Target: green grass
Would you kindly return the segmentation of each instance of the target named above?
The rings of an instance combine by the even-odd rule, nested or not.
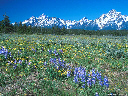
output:
[[[0,53],[0,72],[1,70],[0,77],[0,94],[3,95],[13,96],[26,95],[43,96],[41,95],[48,96],[72,96],[76,95],[81,96],[93,96],[97,91],[99,94],[99,96],[104,96],[111,93],[118,95],[126,95],[128,92],[128,41],[127,37],[123,37],[93,36],[77,35],[73,36],[49,35],[27,35],[7,34],[2,34],[0,37],[0,47],[2,46],[10,52],[12,57],[8,55],[6,60],[4,55]],[[107,76],[109,81],[109,88],[101,87],[97,82],[94,86],[88,87],[87,84],[85,88],[81,88],[80,84],[75,84],[73,74],[75,67],[79,67],[81,66],[86,68],[86,73],[90,73],[93,68],[101,73],[102,77]],[[56,58],[58,63],[58,57],[65,61],[64,65],[69,64],[71,67],[71,76],[67,79],[67,71],[70,70],[62,67],[58,71],[54,66],[50,61],[50,58]],[[59,55],[57,56],[54,54],[55,48]],[[48,50],[54,51],[50,55]],[[22,64],[18,63],[19,60],[22,60]],[[47,61],[47,65],[43,64]],[[59,51],[62,50],[63,54]]]

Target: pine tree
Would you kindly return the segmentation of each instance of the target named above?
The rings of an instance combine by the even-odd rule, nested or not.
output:
[[[41,34],[44,34],[45,32],[45,28],[43,27],[41,27]]]
[[[17,22],[15,22],[14,27],[14,32],[18,32],[18,26]]]
[[[4,17],[4,19],[2,23],[4,25],[2,25],[4,33],[8,33],[12,31],[12,27],[10,23],[9,17],[7,16],[5,15],[7,14],[3,15]]]
[[[20,20],[20,23],[18,27],[18,32],[20,35],[23,31],[22,22]]]
[[[63,28],[61,30],[61,35],[63,35],[67,34],[67,31],[64,25]]]
[[[55,26],[56,25],[52,26],[52,34],[55,34]]]
[[[32,34],[32,26],[31,25],[27,27],[26,35],[27,34]]]
[[[13,24],[10,24],[10,32],[13,33],[14,32],[14,28]]]
[[[39,25],[37,28],[37,32],[40,33],[41,33],[41,27]]]
[[[55,29],[55,34],[60,35],[61,31],[61,30],[58,25]]]
[[[0,26],[1,24],[1,33],[5,32],[4,31],[4,20],[2,20]]]
[[[23,34],[25,34],[27,30],[27,28],[26,24],[23,24],[22,30],[23,28]]]
[[[36,33],[36,27],[34,26],[32,27],[33,31],[32,33]]]
[[[2,21],[0,21],[0,34],[2,31]]]

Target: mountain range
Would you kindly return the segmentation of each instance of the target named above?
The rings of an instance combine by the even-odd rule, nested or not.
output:
[[[94,20],[89,20],[85,17],[78,21],[74,20],[75,21],[60,19],[62,18],[53,17],[49,17],[44,14],[44,13],[38,17],[33,16],[28,19],[23,21],[22,24],[26,24],[27,26],[31,25],[32,26],[38,26],[51,28],[52,27],[55,25],[60,27],[61,29],[63,26],[67,29],[78,29],[93,30],[121,30],[126,29],[127,31],[128,27],[128,16],[126,15],[122,15],[121,12],[118,12],[114,9],[113,9],[108,12],[109,13],[103,14],[98,18]]]

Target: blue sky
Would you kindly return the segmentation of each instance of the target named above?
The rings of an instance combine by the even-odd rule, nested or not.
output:
[[[83,17],[87,17],[89,20],[93,20],[97,18],[103,14],[108,13],[111,9],[115,9],[116,11],[120,12],[124,15],[128,15],[128,0],[0,0],[0,21],[3,20],[3,16],[5,13],[6,11],[6,15],[9,16],[11,23],[16,22],[23,21],[31,17],[31,16],[35,16],[37,17],[44,13],[46,15],[50,17],[57,17],[66,20],[79,20],[83,18]]]

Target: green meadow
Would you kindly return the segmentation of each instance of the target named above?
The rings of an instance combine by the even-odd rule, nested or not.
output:
[[[4,34],[3,34],[1,34],[0,37],[0,96],[114,96],[128,96],[128,38],[125,36],[119,37],[121,36],[99,36],[77,35],[39,35],[35,34],[31,35]]]

